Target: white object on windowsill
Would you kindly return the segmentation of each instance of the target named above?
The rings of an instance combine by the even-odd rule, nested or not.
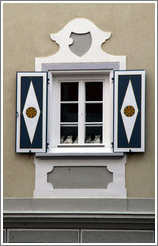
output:
[[[69,144],[73,143],[72,136],[72,135],[68,136],[67,135],[66,141],[65,139],[64,143]]]
[[[94,138],[93,143],[101,143],[100,137],[102,136],[100,135],[95,135],[95,140]]]

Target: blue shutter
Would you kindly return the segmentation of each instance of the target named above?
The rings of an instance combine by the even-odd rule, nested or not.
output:
[[[47,107],[47,72],[17,72],[17,96],[16,127],[16,153],[24,152],[22,153],[33,152],[46,152],[46,129]]]
[[[144,152],[145,148],[144,146],[145,144],[145,70],[127,71],[121,71],[114,71],[114,152]]]

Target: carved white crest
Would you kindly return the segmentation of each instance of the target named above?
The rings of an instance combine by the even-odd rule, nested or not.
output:
[[[73,38],[71,37],[73,32],[74,33],[80,35],[90,33],[92,39],[92,43],[88,50],[88,52],[94,52],[94,50],[99,48],[100,49],[103,42],[110,38],[111,34],[111,32],[104,32],[97,28],[93,23],[88,20],[84,19],[75,19],[67,24],[61,31],[55,34],[51,34],[50,36],[52,40],[56,41],[60,46],[61,49],[69,50],[69,46],[73,44]],[[87,53],[86,51],[85,54]]]
[[[56,54],[46,57],[39,58],[35,58],[35,63],[36,71],[42,71],[42,64],[58,63],[77,62],[117,62],[121,63],[119,69],[126,69],[126,56],[116,56],[106,53],[102,48],[102,44],[108,40],[111,36],[111,32],[105,32],[101,30],[89,20],[82,18],[77,18],[68,23],[62,30],[54,34],[50,34],[50,38],[58,44],[60,48]],[[89,33],[89,38],[88,36]],[[76,50],[75,48],[76,45]]]

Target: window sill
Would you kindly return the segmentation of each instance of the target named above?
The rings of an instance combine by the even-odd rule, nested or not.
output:
[[[74,147],[78,148],[82,147],[86,148],[84,147],[91,147],[89,148],[98,147],[96,148],[101,147],[105,147],[104,144],[99,144],[101,143],[97,144],[92,143],[94,144],[88,143],[90,144],[60,144],[58,145],[59,149],[61,147],[67,148]]]
[[[87,148],[89,147],[83,148],[85,147],[73,148],[69,147],[65,147],[63,148],[54,148],[50,149],[47,153],[36,153],[36,157],[72,157],[120,157],[124,156],[124,153],[122,152],[115,153],[111,150],[107,148],[100,147],[90,148],[92,147]]]

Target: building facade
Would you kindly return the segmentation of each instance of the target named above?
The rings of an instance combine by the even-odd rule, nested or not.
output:
[[[4,26],[4,52],[3,106],[4,118],[3,189],[4,203],[4,242],[11,243],[129,243],[154,243],[155,153],[155,17],[155,3],[25,3],[3,3]]]

